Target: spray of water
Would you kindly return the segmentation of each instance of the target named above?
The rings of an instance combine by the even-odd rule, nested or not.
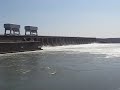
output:
[[[25,52],[25,54],[28,53],[42,53],[51,52],[55,52],[59,51],[67,53],[72,53],[76,54],[83,53],[87,53],[85,52],[92,54],[102,54],[106,55],[106,58],[119,57],[120,57],[120,44],[102,44],[94,43],[92,44],[88,44],[74,45],[58,46],[50,47],[52,46],[46,46],[42,47],[43,49],[44,50],[34,51],[22,52],[23,55]],[[7,56],[11,55],[15,54],[13,55],[20,54],[21,54],[21,52],[17,53],[14,53],[4,54],[4,57],[6,55]],[[3,56],[3,54],[0,54],[0,56]]]
[[[120,57],[120,44],[102,44],[95,43],[91,44],[87,44],[75,45],[62,46],[50,47],[43,47],[43,48],[45,52],[48,51],[63,51],[67,53],[69,51],[71,51],[73,53],[85,53],[86,52],[92,54],[105,54],[106,56],[106,58],[119,57]]]

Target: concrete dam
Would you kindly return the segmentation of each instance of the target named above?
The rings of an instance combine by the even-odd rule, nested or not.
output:
[[[9,36],[1,35],[0,38],[0,42],[7,42],[5,41],[10,42],[38,42],[42,45],[40,46],[54,46],[69,45],[83,44],[87,44],[96,42],[96,38],[92,38],[80,37],[64,37],[60,36],[62,37],[58,36],[31,36],[27,35],[13,36]]]
[[[32,26],[26,26],[24,27],[25,31],[25,35],[20,35],[20,25],[12,24],[4,24],[5,31],[4,35],[1,35],[0,37],[0,41],[4,41],[3,42],[7,40],[7,41],[12,42],[22,41],[26,42],[30,41],[28,42],[32,41],[36,42],[40,42],[42,46],[48,46],[46,45],[53,46],[67,45],[72,44],[85,44],[89,43],[96,42],[96,38],[78,37],[74,37],[58,36],[38,36],[38,31],[37,33],[38,27]],[[9,31],[8,33],[6,32]]]
[[[87,37],[75,37],[59,36],[39,36],[38,33],[38,27],[32,26],[26,26],[24,27],[25,31],[25,35],[21,35],[20,32],[20,25],[14,24],[4,24],[4,28],[5,30],[4,35],[0,35],[0,53],[18,52],[25,51],[42,50],[42,46],[54,46],[71,45],[83,44],[98,43],[115,43],[120,42],[120,39],[111,39],[107,38],[107,39],[102,38],[101,40],[101,38]]]
[[[0,53],[5,53],[18,52],[29,51],[38,50],[42,50],[42,46],[55,46],[70,45],[83,44],[87,44],[96,42],[96,38],[86,37],[74,37],[58,36],[39,36],[38,33],[38,27],[32,26],[26,26],[24,27],[25,31],[25,35],[21,35],[20,32],[20,25],[14,24],[4,24],[4,28],[5,30],[4,35],[0,35]]]

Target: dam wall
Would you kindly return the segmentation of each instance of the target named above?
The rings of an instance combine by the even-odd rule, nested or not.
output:
[[[120,38],[98,38],[96,39],[97,43],[120,43]]]
[[[11,24],[7,23],[9,24],[4,24],[4,28],[5,30],[4,35],[0,35],[0,53],[16,52],[25,51],[42,50],[42,46],[54,46],[71,45],[85,44],[96,43],[105,43],[120,42],[120,41],[119,37],[118,39],[101,38],[87,37],[75,37],[59,36],[38,36],[38,27],[34,26],[24,26],[25,32],[25,33],[26,34],[22,35],[21,36],[20,29],[21,26],[17,24]]]
[[[42,45],[40,46],[55,46],[68,45],[72,45],[83,44],[87,44],[96,42],[96,38],[91,38],[87,37],[89,38],[85,37],[69,37],[55,36],[30,36],[28,35],[29,36],[25,35],[21,36],[23,35],[17,36],[9,36],[1,35],[0,38],[0,42],[28,42],[28,41],[32,42],[30,41],[34,42],[38,42]]]

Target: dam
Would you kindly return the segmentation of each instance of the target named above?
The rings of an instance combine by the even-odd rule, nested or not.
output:
[[[59,36],[39,36],[38,33],[38,27],[32,26],[26,26],[24,27],[25,31],[25,35],[21,35],[20,32],[20,25],[14,24],[4,24],[4,28],[5,30],[4,35],[0,35],[0,53],[7,53],[18,52],[29,51],[38,50],[42,50],[42,46],[55,46],[70,45],[85,44],[92,43],[96,42],[96,38],[88,37],[75,37]]]
[[[92,43],[96,42],[96,38],[92,38],[78,37],[69,37],[55,36],[28,36],[24,35],[16,36],[7,36],[1,35],[0,38],[0,43],[7,42],[5,43],[16,42],[39,42],[41,46],[59,46],[64,45],[68,45],[72,44],[70,45],[81,44],[85,44]]]
[[[20,34],[20,25],[14,24],[4,24],[4,27],[5,31],[3,35],[0,35],[0,53],[7,53],[18,52],[31,51],[38,50],[42,50],[42,46],[54,46],[71,45],[85,44],[96,43],[120,43],[120,38],[104,38],[88,37],[76,37],[60,36],[44,36],[40,35],[39,37],[38,32],[38,27],[34,26],[24,26],[25,32],[25,34],[23,35]]]

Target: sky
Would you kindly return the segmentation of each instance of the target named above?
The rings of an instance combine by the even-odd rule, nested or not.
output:
[[[36,26],[40,29],[38,31],[39,35],[60,36],[70,36],[89,37],[99,37],[103,38],[112,37],[120,37],[120,0],[0,0],[0,34],[2,34],[4,33],[4,29],[3,24],[6,23],[10,23],[17,24],[21,25],[21,34],[24,34],[24,26],[29,25]]]

